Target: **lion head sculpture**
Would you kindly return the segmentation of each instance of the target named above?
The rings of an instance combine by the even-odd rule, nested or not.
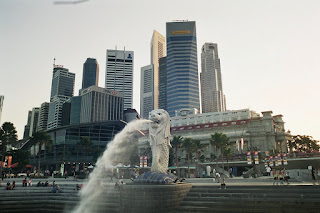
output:
[[[149,118],[152,122],[150,124],[149,130],[149,134],[156,136],[156,141],[155,141],[151,139],[150,145],[154,145],[152,144],[158,145],[164,143],[171,147],[170,140],[170,117],[167,111],[166,111],[162,109],[155,109],[149,113]]]

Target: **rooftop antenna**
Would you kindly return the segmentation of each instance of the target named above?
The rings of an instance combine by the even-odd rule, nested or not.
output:
[[[54,58],[53,68],[55,68],[55,64],[56,58]]]

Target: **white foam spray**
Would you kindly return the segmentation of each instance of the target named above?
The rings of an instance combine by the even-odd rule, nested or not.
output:
[[[122,131],[118,133],[112,141],[108,143],[107,147],[102,156],[97,160],[95,169],[93,171],[90,175],[88,181],[80,192],[80,196],[81,198],[80,202],[72,212],[75,213],[94,213],[96,209],[95,208],[94,202],[101,196],[105,189],[101,186],[103,183],[106,170],[105,169],[105,165],[112,165],[116,163],[114,160],[116,157],[122,154],[127,151],[128,143],[132,142],[132,140],[136,140],[136,144],[138,136],[142,136],[138,130],[145,124],[150,122],[150,120],[136,120],[129,123]]]

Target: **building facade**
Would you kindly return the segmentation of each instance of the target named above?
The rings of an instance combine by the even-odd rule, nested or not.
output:
[[[151,63],[149,64],[153,65],[153,92],[153,109],[158,109],[159,107],[159,102],[158,104],[159,98],[159,59],[166,56],[166,42],[165,37],[155,30],[154,30],[150,45],[151,49]]]
[[[163,109],[167,110],[167,72],[166,61],[166,57],[164,57],[159,59],[159,109]]]
[[[62,125],[62,115],[63,103],[68,100],[73,96],[74,92],[75,74],[70,72],[69,71],[68,69],[64,68],[61,66],[55,65],[54,69],[53,70],[53,75],[51,93],[49,108],[47,129],[51,129],[56,128]]]
[[[226,111],[226,106],[225,95],[223,94],[221,73],[220,60],[218,54],[218,49],[217,44],[213,43],[206,43],[202,46],[201,59],[201,71],[200,75],[201,89],[201,104],[203,113],[211,112],[215,112]]]
[[[40,108],[39,115],[37,130],[38,131],[46,131],[47,129],[48,118],[49,108],[49,103],[47,102],[43,102],[45,103],[42,103]]]
[[[82,90],[80,94],[81,98],[80,123],[85,123],[98,122],[114,120],[123,120],[124,102],[124,94],[116,91],[98,87],[96,86],[91,86],[86,89]]]
[[[154,89],[155,91],[154,82],[154,65],[149,65],[141,68],[141,79],[140,81],[141,85],[140,90],[140,113],[141,117],[147,119],[149,116],[149,112],[153,110],[155,105],[154,104]]]
[[[124,93],[124,109],[132,108],[133,92],[133,73],[134,53],[133,51],[119,50],[113,50],[107,49],[106,66],[106,70],[105,87],[106,89]]]
[[[1,123],[2,109],[3,108],[4,96],[0,95],[0,125]]]
[[[193,108],[200,109],[199,94],[198,71],[197,52],[197,48],[196,25],[194,21],[182,21],[178,22],[168,22],[166,25],[167,53],[167,108],[168,112],[172,118],[175,114],[175,111],[184,108]]]
[[[287,141],[291,138],[289,133],[285,131],[284,122],[281,115],[272,116],[272,111],[265,111],[260,114],[248,109],[243,109],[241,110],[237,110],[221,112],[205,113],[201,114],[191,115],[172,117],[170,121],[171,131],[171,139],[175,136],[180,136],[184,138],[190,138],[200,140],[205,147],[201,153],[203,156],[204,162],[208,163],[212,161],[212,155],[219,156],[220,154],[210,143],[211,136],[216,132],[226,134],[229,139],[231,152],[234,154],[244,155],[249,150],[256,150],[263,153],[266,153],[271,150],[276,150],[282,152],[287,152]],[[180,166],[186,165],[187,161],[184,156],[186,156],[186,152],[182,149],[180,152],[180,157],[185,160],[181,162]],[[146,125],[145,130],[146,136],[140,140],[142,142],[149,142],[148,128]],[[243,142],[242,146],[239,145],[242,140]],[[142,147],[144,150],[146,147]]]
[[[98,86],[99,78],[99,65],[96,59],[92,58],[87,58],[86,61],[83,66],[83,72],[82,85],[82,89],[84,89],[88,87],[93,85]]]
[[[98,122],[63,126],[47,131],[53,142],[51,151],[42,150],[40,154],[41,160],[41,170],[50,169],[59,170],[62,164],[64,163],[65,169],[68,173],[73,174],[74,169],[77,172],[83,168],[84,164],[92,163],[93,164],[99,156],[105,149],[107,144],[112,141],[115,135],[123,129],[125,125],[122,121],[106,121],[104,122]],[[77,145],[82,137],[89,137],[93,144],[92,150],[85,154],[77,149]],[[31,156],[31,164],[37,165],[38,160],[34,157],[37,155],[39,147],[37,146],[29,146],[31,147],[24,146],[30,150]]]

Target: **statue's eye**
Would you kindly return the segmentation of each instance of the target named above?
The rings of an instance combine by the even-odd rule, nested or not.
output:
[[[158,113],[158,115],[161,115],[161,113]]]

